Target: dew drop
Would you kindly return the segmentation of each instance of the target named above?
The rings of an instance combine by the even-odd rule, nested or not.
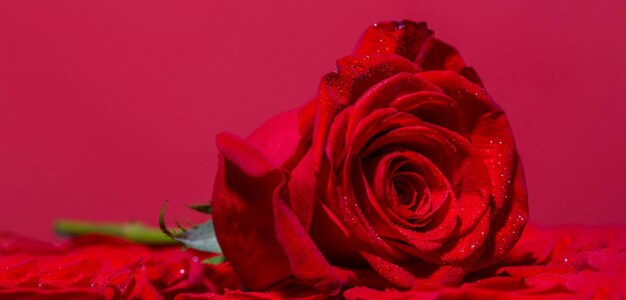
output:
[[[186,271],[184,271],[186,270],[181,268],[179,271],[180,274],[185,274]]]

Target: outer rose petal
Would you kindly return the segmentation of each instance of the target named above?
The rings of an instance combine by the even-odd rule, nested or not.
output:
[[[280,166],[294,154],[301,137],[298,127],[299,113],[300,109],[293,109],[279,114],[266,121],[260,126],[245,140],[257,149],[275,166]]]
[[[424,70],[448,70],[453,71],[465,77],[469,80],[481,86],[482,82],[474,70],[466,65],[456,49],[434,37],[433,33],[427,26],[425,22],[417,23],[406,20],[398,22],[384,22],[378,23],[368,28],[362,36],[359,42],[352,53],[357,54],[393,54],[402,56],[414,62]]]
[[[284,204],[286,177],[285,171],[275,168],[261,152],[244,141],[230,134],[222,134],[217,137],[218,148],[223,155],[220,159],[220,164],[214,187],[213,210],[216,235],[224,253],[245,286],[253,290],[267,290],[279,282],[294,276],[323,293],[336,293],[341,284],[341,280],[330,268],[329,264],[314,245],[291,210]]]
[[[314,176],[310,176],[310,171],[312,167],[310,158],[305,157],[309,150],[303,144],[306,140],[301,136],[298,125],[300,120],[308,118],[305,114],[304,117],[300,112],[307,110],[308,105],[301,109],[294,109],[280,114],[267,121],[254,131],[247,139],[248,142],[259,150],[276,166],[287,165],[293,169],[290,175],[290,179],[288,183],[289,198],[298,200],[290,203],[291,207],[295,212],[303,227],[308,231],[313,213],[315,197],[314,191],[316,182]]]
[[[452,72],[433,72],[421,72],[419,76],[441,87],[446,94],[455,99],[464,113],[469,127],[470,142],[480,152],[489,172],[493,188],[492,192],[494,208],[491,230],[481,264],[486,265],[499,259],[510,250],[519,238],[528,218],[527,193],[522,166],[517,153],[513,135],[505,115],[497,104],[485,93],[483,89],[469,82],[464,78]]]

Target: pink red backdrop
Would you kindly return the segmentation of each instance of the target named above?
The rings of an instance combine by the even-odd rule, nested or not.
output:
[[[407,19],[427,21],[439,37],[457,47],[467,62],[479,72],[489,92],[508,112],[526,168],[532,220],[545,224],[577,223],[588,224],[626,223],[626,199],[624,195],[626,169],[626,6],[623,1],[536,1],[466,1],[458,2],[424,1],[352,2],[333,1],[304,4],[271,2],[187,1],[167,2],[143,1],[15,1],[0,1],[0,228],[51,240],[51,223],[57,217],[110,221],[140,220],[155,225],[160,206],[170,198],[169,217],[197,221],[204,218],[188,211],[184,205],[209,199],[216,162],[215,133],[226,130],[245,136],[269,116],[298,105],[314,95],[320,76],[334,70],[334,60],[349,53],[364,28],[377,21]]]

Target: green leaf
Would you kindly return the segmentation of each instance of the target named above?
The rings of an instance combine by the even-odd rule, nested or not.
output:
[[[216,256],[203,260],[202,263],[207,264],[219,264],[226,261],[226,260],[225,256],[221,255],[217,255],[219,256]]]
[[[164,217],[167,200],[161,209],[159,220],[159,226],[162,232],[171,238],[184,244],[185,247],[192,248],[200,251],[221,254],[222,252],[216,237],[212,219],[206,222],[188,229],[182,228],[180,232],[173,232],[168,229],[165,223],[165,217]]]
[[[209,204],[195,204],[191,205],[188,205],[188,207],[196,211],[207,214],[212,214],[212,206]]]
[[[212,220],[210,220],[191,229],[188,229],[184,232],[174,237],[174,239],[181,242],[186,246],[200,251],[216,253],[222,253],[222,251],[217,240]]]

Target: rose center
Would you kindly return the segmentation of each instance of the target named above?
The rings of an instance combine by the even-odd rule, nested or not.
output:
[[[393,187],[400,203],[410,207],[416,200],[418,196],[416,188],[411,183],[407,183],[407,180],[403,179],[398,179],[393,181]]]
[[[430,200],[430,194],[429,189],[425,180],[421,175],[415,172],[398,170],[400,171],[390,178],[393,190],[395,201],[393,200],[396,204],[391,205],[392,210],[408,222],[412,224],[419,223],[422,219],[424,215],[428,213]]]

